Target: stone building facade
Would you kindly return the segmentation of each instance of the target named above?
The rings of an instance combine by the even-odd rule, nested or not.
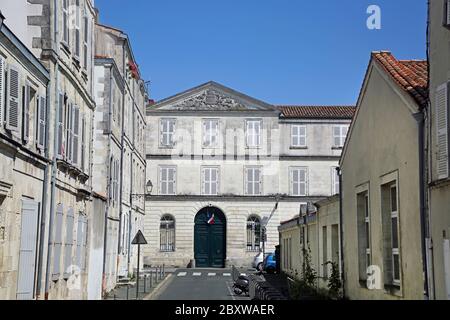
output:
[[[427,61],[405,60],[398,60],[389,52],[373,52],[357,104],[357,110],[346,141],[340,163],[342,174],[342,218],[345,294],[349,299],[390,300],[407,299],[420,300],[424,298],[424,259],[422,255],[423,241],[421,229],[422,206],[421,201],[420,157],[421,151],[420,134],[420,112],[426,103],[427,69]]]
[[[38,253],[38,246],[43,237],[40,226],[44,213],[46,175],[49,169],[48,144],[47,136],[48,128],[47,118],[49,111],[47,103],[47,92],[50,75],[45,68],[13,33],[5,23],[0,29],[0,299],[32,299],[35,295]]]
[[[145,173],[146,164],[144,154],[144,140],[146,121],[144,115],[145,108],[148,102],[148,94],[133,53],[131,44],[127,36],[123,31],[97,23],[95,30],[96,45],[95,50],[96,57],[95,62],[96,96],[98,108],[96,112],[94,166],[95,190],[108,195],[108,209],[105,272],[106,281],[104,290],[108,291],[114,288],[116,277],[128,277],[137,266],[137,251],[130,245],[137,231],[142,229],[142,221],[144,213]]]
[[[299,214],[301,204],[316,201],[335,193],[336,187],[335,171],[354,107],[341,107],[273,106],[213,82],[210,82],[156,103],[147,110],[148,131],[147,136],[147,178],[154,187],[152,194],[147,197],[146,213],[144,227],[146,237],[149,243],[144,250],[144,263],[148,265],[164,264],[184,267],[193,262],[199,267],[220,267],[232,265],[248,266],[264,245],[267,252],[274,250],[279,241],[277,228],[281,221],[288,220]],[[261,231],[265,225],[267,241],[263,243]]]
[[[87,231],[92,212],[91,194],[92,188],[92,130],[95,104],[93,98],[93,52],[95,11],[91,0],[59,1],[45,0],[41,1],[11,0],[1,0],[0,5],[11,28],[28,49],[40,60],[50,74],[50,84],[48,90],[48,102],[50,109],[47,119],[48,128],[48,156],[52,161],[52,167],[45,179],[49,182],[42,193],[49,195],[42,219],[46,226],[39,247],[39,258],[37,265],[36,297],[52,299],[85,298],[87,293],[81,289],[86,286],[88,274],[86,257]],[[76,279],[76,285],[71,284]]]
[[[450,63],[449,59],[450,51],[450,3],[446,0],[430,1],[429,32],[430,45],[428,49],[430,60],[430,86],[429,90],[430,104],[426,111],[426,143],[428,152],[425,157],[429,162],[427,170],[428,175],[425,181],[428,187],[429,219],[428,223],[425,227],[429,241],[427,249],[429,260],[429,265],[434,267],[429,269],[429,286],[430,296],[440,300],[445,299],[450,299],[450,216],[449,212],[450,204],[450,101],[449,97],[450,87]]]

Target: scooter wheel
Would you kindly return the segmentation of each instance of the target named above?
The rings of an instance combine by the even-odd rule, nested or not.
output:
[[[240,289],[236,287],[234,287],[233,290],[235,294],[240,295],[244,292]]]

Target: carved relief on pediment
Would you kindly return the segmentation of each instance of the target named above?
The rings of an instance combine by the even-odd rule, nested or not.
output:
[[[245,105],[233,97],[227,96],[215,90],[210,89],[205,91],[195,96],[193,96],[179,103],[173,105],[170,109],[183,110],[227,110],[240,111],[249,109],[253,109],[250,107]]]

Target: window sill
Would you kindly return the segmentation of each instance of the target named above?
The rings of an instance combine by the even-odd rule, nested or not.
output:
[[[291,145],[290,150],[306,150],[309,148],[306,146],[302,146],[304,147],[300,146],[296,147],[298,146],[292,146]]]
[[[341,150],[344,148],[339,146],[338,146],[334,146],[330,149],[335,150]]]
[[[159,146],[159,149],[168,150],[175,149],[175,146]]]
[[[386,292],[387,293],[391,295],[400,297],[404,296],[402,294],[401,285],[393,284],[386,284],[385,283],[384,288]]]
[[[71,55],[71,51],[68,44],[66,42],[62,41],[61,43],[61,47],[65,53],[69,56]]]

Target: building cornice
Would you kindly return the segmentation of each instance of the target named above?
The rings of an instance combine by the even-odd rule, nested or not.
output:
[[[238,201],[243,202],[294,202],[298,203],[317,202],[327,197],[325,196],[312,196],[296,197],[285,195],[268,195],[254,196],[232,195],[204,196],[205,195],[150,195],[146,196],[146,202],[176,202],[178,201],[183,202],[187,201],[214,202],[229,201],[234,202]]]

